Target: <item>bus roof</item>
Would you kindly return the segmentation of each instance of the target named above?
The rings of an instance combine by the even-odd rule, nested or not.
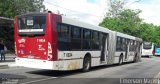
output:
[[[127,34],[119,33],[121,32],[116,32],[117,34],[117,36],[124,37],[124,38],[133,39],[137,41],[142,41],[142,39],[137,37],[132,36]]]
[[[93,25],[80,21],[73,19],[71,19],[65,16],[62,16],[62,22],[67,24],[71,24],[76,26],[83,27],[85,28],[94,30],[106,33],[115,32],[117,33],[117,36],[126,37],[124,38],[132,39],[136,40],[135,39],[139,41],[142,41],[142,39],[140,38],[129,35],[114,31],[110,30],[107,28],[102,27]]]
[[[102,27],[98,26],[97,26],[90,24],[80,21],[76,20],[77,19],[72,19],[66,16],[61,15],[62,19],[62,23],[70,24],[76,26],[85,28],[90,29],[97,31],[103,32],[106,33],[112,33],[116,32],[117,36],[119,36],[130,39],[135,39],[141,41],[143,40],[140,38],[125,34],[115,31],[110,30],[107,28]],[[46,13],[26,13],[28,14],[23,14],[26,15],[39,14],[48,14]],[[57,15],[59,14],[54,14],[56,15]],[[53,14],[55,13],[51,13]]]
[[[5,17],[0,17],[0,26],[3,27],[1,26],[5,27],[3,26],[7,27],[12,25],[13,23],[13,19]]]
[[[0,17],[0,20],[8,20],[13,21],[13,19],[5,17]]]
[[[108,33],[112,31],[110,30],[109,29],[98,26],[93,25],[80,21],[73,19],[71,19],[65,16],[62,16],[62,22],[68,24],[72,24],[72,25],[81,27],[94,30],[106,33]]]

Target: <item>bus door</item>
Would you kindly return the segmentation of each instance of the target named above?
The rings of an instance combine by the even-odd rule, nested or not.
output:
[[[129,59],[128,58],[128,54],[130,53],[129,50],[129,41],[130,40],[126,39],[125,46],[126,46],[125,51],[125,60]]]
[[[137,47],[136,51],[137,55],[137,60],[140,60],[141,56],[140,58],[141,54],[141,46],[142,44],[141,43],[137,41]]]
[[[102,42],[101,47],[101,54],[100,61],[102,62],[106,61],[106,57],[108,56],[108,50],[107,47],[108,47],[107,43],[108,45],[107,41],[108,43],[107,36],[108,35],[104,34],[102,36],[102,40],[101,44]]]

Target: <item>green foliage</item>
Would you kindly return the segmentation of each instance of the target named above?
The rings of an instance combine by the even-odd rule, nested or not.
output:
[[[117,17],[109,17],[103,18],[105,19],[101,22],[103,23],[98,24],[101,26],[106,27],[112,30],[117,31],[128,34],[135,36],[137,36],[136,34],[138,29],[137,29],[139,26],[142,20],[141,20],[138,16],[141,11],[139,10],[135,10],[125,9],[127,10],[122,10],[124,11],[120,12],[119,16],[118,14]]]
[[[141,10],[134,10],[128,9],[124,9],[124,10],[120,12],[117,16],[118,17],[113,17],[109,16],[104,18],[103,20],[99,25],[103,27],[105,27],[112,30],[128,34],[130,35],[139,37],[143,39],[143,41],[146,41],[153,42],[158,45],[160,44],[160,26],[156,26],[152,24],[146,23],[144,23],[142,19],[139,16],[139,15],[141,12]]]
[[[156,44],[156,45],[160,45],[160,26],[155,26],[155,25],[143,22],[143,21],[139,16],[139,14],[143,11],[139,10],[134,10],[128,9],[124,9],[124,5],[126,0],[109,0],[110,2],[109,6],[110,6],[109,12],[107,13],[105,18],[103,20],[99,25],[101,26],[109,29],[112,30],[124,33],[134,36],[142,38],[144,42],[145,41],[152,42]]]
[[[45,9],[45,5],[44,7],[43,2],[45,0],[1,0],[0,5],[0,16],[12,18],[16,15],[23,14],[29,12],[38,12]]]
[[[41,12],[45,11],[45,6],[43,5],[43,1],[45,0],[0,0],[0,17],[6,17],[11,18],[13,19],[14,17],[14,16],[30,12],[38,12],[43,11]],[[7,23],[10,21],[6,21],[0,20],[0,37],[3,41],[4,39],[4,42],[9,49],[13,50],[14,46],[13,43],[14,45],[13,34],[13,21],[11,23]]]

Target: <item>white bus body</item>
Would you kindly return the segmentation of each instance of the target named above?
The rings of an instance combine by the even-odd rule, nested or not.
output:
[[[147,57],[153,56],[154,48],[154,44],[150,42],[143,42],[142,47],[142,56],[149,56]]]
[[[58,31],[56,32],[61,32],[63,35],[63,32],[68,31],[69,31],[67,40],[62,38],[61,37],[60,41],[64,41],[71,42],[69,47],[71,47],[71,49],[64,49],[62,48],[67,48],[65,43],[63,43],[63,47],[60,42],[57,45],[62,47],[58,47],[57,52],[57,60],[55,61],[48,61],[44,63],[42,62],[45,60],[40,60],[24,58],[16,58],[16,63],[20,66],[35,68],[47,69],[56,70],[68,70],[83,69],[84,71],[88,71],[90,67],[104,65],[109,65],[117,63],[122,64],[123,62],[136,61],[140,60],[141,58],[141,49],[142,39],[125,34],[114,31],[112,31],[106,28],[101,27],[88,24],[71,19],[68,18],[64,16],[61,16],[62,20],[61,22],[57,23],[57,28],[62,26],[66,28],[67,26],[68,30]],[[77,34],[78,30],[80,33],[80,39],[78,36],[74,38],[75,37],[71,35],[73,34]],[[58,39],[59,41],[59,36]],[[31,63],[26,63],[29,62]]]

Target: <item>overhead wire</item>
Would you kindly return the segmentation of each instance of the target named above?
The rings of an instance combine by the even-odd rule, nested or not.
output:
[[[74,12],[80,13],[85,15],[89,15],[97,17],[103,17],[101,16],[91,14],[78,11],[69,9],[70,8],[67,8],[54,4],[50,2],[44,1],[44,3],[46,3],[60,8]],[[55,3],[56,3],[56,2],[55,1]]]

